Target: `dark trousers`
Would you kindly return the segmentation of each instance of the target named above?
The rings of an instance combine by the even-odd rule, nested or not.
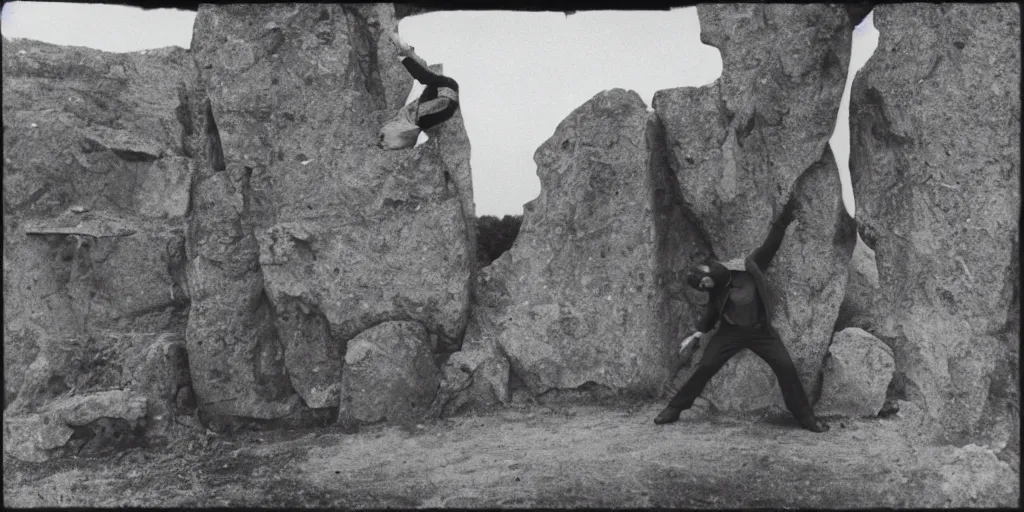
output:
[[[800,380],[795,366],[787,350],[781,341],[770,328],[763,324],[747,327],[733,325],[723,320],[719,329],[708,341],[701,360],[696,370],[669,403],[669,407],[689,409],[710,380],[728,360],[742,350],[748,348],[769,364],[777,378],[788,409],[798,420],[813,417],[813,411]]]
[[[401,61],[414,79],[427,86],[419,97],[420,108],[431,112],[418,116],[416,123],[421,129],[425,130],[437,125],[451,118],[454,114],[458,107],[458,103],[444,98],[438,98],[438,89],[443,86],[458,92],[460,86],[454,79],[435,73],[412,58],[407,56]],[[438,101],[441,103],[434,109],[431,101]]]

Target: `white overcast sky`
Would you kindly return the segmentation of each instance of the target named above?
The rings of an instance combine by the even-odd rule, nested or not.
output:
[[[719,51],[699,42],[699,23],[695,6],[664,11],[593,11],[574,14],[498,11],[437,12],[406,18],[400,24],[400,33],[429,63],[444,63],[444,73],[459,80],[462,111],[472,146],[472,168],[477,215],[522,214],[522,205],[536,197],[541,189],[532,155],[571,111],[601,91],[617,87],[637,91],[649,106],[656,91],[681,86],[699,86],[711,83],[722,73]],[[26,38],[64,45],[84,46],[112,52],[123,52],[171,46],[189,47],[195,12],[164,9],[148,10],[114,5],[37,2],[11,2],[3,5],[0,33],[9,38]],[[854,32],[851,69],[831,143],[838,163],[845,204],[852,214],[854,207],[848,172],[849,141],[848,118],[849,91],[855,71],[862,67],[877,46],[878,36],[870,15]]]

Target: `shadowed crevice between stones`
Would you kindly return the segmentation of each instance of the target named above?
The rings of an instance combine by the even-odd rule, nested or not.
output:
[[[189,85],[183,82],[178,85],[178,97],[179,105],[174,109],[175,116],[181,128],[181,134],[180,141],[182,154],[186,157],[193,158],[194,154],[189,141],[194,132],[193,129],[193,113],[191,110],[188,95]],[[191,59],[188,60],[191,64]]]
[[[205,102],[205,131],[206,155],[212,171],[224,171],[226,168],[224,155],[219,132],[214,116],[211,101],[207,98]]]

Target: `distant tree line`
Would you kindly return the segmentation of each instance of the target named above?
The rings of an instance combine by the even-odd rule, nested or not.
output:
[[[522,215],[506,215],[500,219],[494,216],[485,215],[477,218],[477,257],[480,267],[488,266],[496,259],[511,248],[518,234],[522,221]]]

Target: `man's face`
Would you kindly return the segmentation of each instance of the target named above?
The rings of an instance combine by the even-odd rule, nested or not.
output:
[[[704,291],[714,288],[715,284],[713,278],[709,275],[711,270],[709,266],[705,264],[695,266],[687,280],[688,282],[693,288]]]

